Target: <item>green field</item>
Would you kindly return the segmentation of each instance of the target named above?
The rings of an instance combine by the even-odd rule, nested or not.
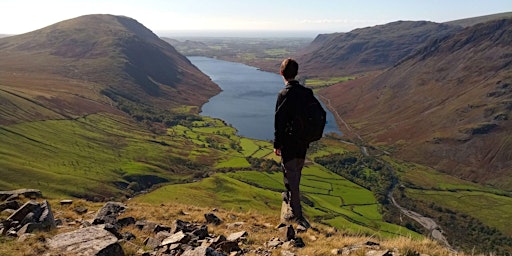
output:
[[[465,213],[475,218],[492,227],[496,228],[508,236],[512,236],[512,231],[509,227],[509,220],[512,219],[512,197],[504,196],[478,191],[456,191],[458,192],[407,189],[407,194],[409,197],[429,202],[435,202],[437,205]]]
[[[355,77],[333,77],[325,79],[306,79],[305,84],[305,86],[313,88],[313,89],[317,89],[333,85],[337,83],[343,82],[355,79]]]
[[[226,126],[219,120],[206,118],[189,128],[180,125],[172,127],[162,134],[156,134],[148,131],[147,127],[128,118],[106,114],[98,114],[70,120],[53,120],[32,122],[0,127],[0,185],[0,190],[9,190],[24,187],[40,189],[48,197],[73,196],[91,198],[119,197],[132,193],[127,188],[130,184],[141,189],[152,184],[162,182],[182,182],[191,178],[195,173],[203,172],[206,167],[229,161],[233,164],[233,158],[243,159],[243,154],[236,150],[237,142],[230,139],[237,132],[231,127]],[[247,166],[247,161],[241,160],[239,166],[243,165]]]
[[[148,127],[129,118],[107,114],[95,114],[71,120],[55,120],[32,122],[0,127],[0,189],[9,190],[24,187],[40,189],[47,198],[59,198],[71,196],[93,199],[122,198],[157,183],[169,184],[132,200],[157,204],[169,201],[208,207],[218,207],[237,211],[262,213],[278,217],[281,204],[281,192],[284,188],[281,171],[270,171],[269,165],[253,166],[251,159],[259,159],[276,163],[280,160],[272,153],[272,144],[267,141],[254,140],[237,136],[234,128],[217,119],[199,117],[186,125],[176,125],[157,133],[149,131]],[[327,224],[350,232],[374,236],[422,236],[403,227],[384,222],[381,207],[372,192],[329,171],[314,162],[315,158],[359,150],[354,146],[328,137],[311,145],[308,155],[308,163],[303,172],[301,187],[304,198],[304,211],[312,221]],[[510,235],[506,222],[510,217],[512,201],[501,191],[458,179],[415,164],[399,162],[388,157],[383,158],[393,166],[402,183],[406,185],[405,193],[409,198],[429,202],[473,216],[488,225]],[[208,173],[209,177],[200,179]]]
[[[317,165],[312,165],[304,168],[301,184],[301,189],[309,201],[309,205],[303,203],[305,212],[311,219],[356,233],[381,236],[395,236],[399,235],[417,237],[422,236],[402,227],[384,222],[379,211],[380,207],[371,192],[350,182],[343,178],[328,171]],[[281,205],[281,191],[283,191],[282,174],[277,172],[239,171],[230,173],[218,174],[195,183],[170,185],[158,189],[150,193],[133,199],[139,202],[147,202],[157,204],[165,203],[169,201],[192,204],[205,207],[214,207],[242,211],[255,211],[266,214],[273,214],[278,218]]]
[[[459,179],[418,164],[400,162],[387,157],[386,161],[392,164],[398,175],[406,187],[405,192],[407,196],[413,199],[429,203],[435,203],[435,205],[468,215],[481,221],[486,225],[496,228],[508,236],[512,236],[512,231],[507,225],[508,219],[512,218],[512,198],[509,193],[468,181]]]

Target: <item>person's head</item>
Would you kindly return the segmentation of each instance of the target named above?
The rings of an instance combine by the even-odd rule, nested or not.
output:
[[[280,73],[284,78],[286,80],[293,80],[297,76],[298,72],[299,65],[298,64],[295,60],[291,58],[288,58],[282,61],[280,68]]]

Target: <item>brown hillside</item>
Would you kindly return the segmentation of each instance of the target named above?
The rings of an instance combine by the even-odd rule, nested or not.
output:
[[[0,123],[10,123],[29,120],[77,116],[100,111],[116,111],[112,101],[125,100],[158,108],[165,109],[182,104],[187,105],[200,106],[220,90],[217,86],[171,46],[135,20],[127,17],[108,15],[87,15],[57,23],[39,30],[24,34],[0,39],[0,100],[2,107],[0,114]]]
[[[396,21],[388,24],[358,29],[345,33],[324,34],[318,35],[316,39],[307,47],[297,54],[297,58],[301,66],[301,73],[312,76],[336,76],[352,74],[383,69],[390,67],[403,58],[414,52],[418,48],[433,39],[445,36],[461,29],[460,27],[424,21]]]
[[[387,71],[369,80],[337,85],[324,90],[319,93],[328,96],[338,112],[360,136],[372,144],[386,146],[393,154],[408,160],[422,163],[456,176],[485,183],[490,183],[508,190],[512,190],[512,79],[512,19],[505,19],[469,27],[459,33],[433,42]]]

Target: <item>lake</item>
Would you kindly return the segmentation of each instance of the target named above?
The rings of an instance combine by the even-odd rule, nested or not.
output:
[[[201,115],[208,116],[221,119],[238,130],[238,134],[245,137],[263,140],[272,140],[274,129],[274,115],[277,96],[280,90],[285,87],[282,77],[277,74],[262,71],[256,68],[239,63],[230,62],[206,57],[190,56],[187,58],[204,73],[208,75],[223,91],[210,99],[207,103],[203,105]],[[323,133],[336,133],[341,134],[337,126],[333,115],[324,107],[327,112],[327,123]]]

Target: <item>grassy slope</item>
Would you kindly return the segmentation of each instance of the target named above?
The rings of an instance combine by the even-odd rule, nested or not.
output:
[[[508,236],[512,236],[512,231],[508,227],[508,221],[512,216],[512,199],[509,193],[490,187],[459,179],[436,171],[427,167],[415,164],[398,162],[389,158],[386,161],[394,163],[394,167],[398,172],[399,177],[406,187],[405,191],[408,197],[419,200],[431,203],[469,215],[481,221],[487,225],[496,228]]]
[[[151,133],[143,126],[123,117],[105,114],[98,114],[72,120],[53,120],[33,122],[0,127],[0,176],[3,177],[0,182],[0,189],[7,190],[25,187],[40,189],[46,196],[55,197],[69,195],[91,198],[97,196],[101,198],[113,196],[118,197],[129,192],[113,184],[115,183],[126,186],[138,177],[147,176],[159,177],[169,181],[181,181],[193,173],[194,169],[187,167],[188,162],[196,169],[211,161],[215,161],[218,149],[207,150],[194,144],[193,140],[181,137],[179,133],[172,132],[162,135]],[[215,138],[220,136],[211,135]]]
[[[268,172],[264,170],[256,170],[249,168],[248,170],[228,173],[221,173],[194,183],[169,185],[135,198],[135,202],[143,202],[155,204],[162,204],[171,202],[191,204],[203,207],[215,207],[245,212],[255,211],[266,214],[279,215],[281,200],[280,192],[283,191],[282,176],[281,172]],[[421,236],[404,228],[383,222],[379,210],[380,206],[371,192],[354,184],[314,163],[310,164],[304,168],[301,188],[308,202],[304,212],[313,220],[354,232],[372,235],[390,236],[403,235],[415,237]],[[275,160],[272,151],[272,146],[269,142],[259,141],[242,138],[241,143],[243,155],[232,155],[224,161],[222,167],[238,168],[240,165],[238,161],[241,157],[256,156]],[[340,153],[346,151],[339,141],[326,140],[312,147],[311,157],[334,153]]]
[[[6,190],[27,187],[41,189],[46,196],[57,198],[71,195],[92,198],[96,196],[121,196],[129,192],[113,185],[116,181],[127,186],[136,176],[151,175],[161,177],[174,183],[192,179],[193,171],[184,167],[188,163],[192,165],[191,169],[201,166],[248,168],[247,171],[216,175],[195,183],[167,186],[136,199],[156,203],[179,200],[189,204],[191,195],[196,203],[204,206],[260,212],[277,215],[280,207],[280,192],[283,188],[281,173],[250,169],[246,157],[251,157],[278,160],[271,152],[272,148],[269,142],[237,137],[233,128],[226,126],[220,121],[207,118],[194,122],[190,128],[180,125],[170,128],[165,135],[156,135],[128,119],[107,114],[98,114],[72,120],[41,121],[0,127],[2,147],[0,147],[0,189]],[[312,163],[304,171],[302,190],[312,205],[304,209],[312,219],[350,230],[370,234],[380,231],[384,234],[408,233],[405,229],[382,222],[378,204],[370,192]],[[487,188],[440,174],[428,169],[397,163],[396,166],[403,181],[420,186],[422,190],[410,190],[411,197],[432,200],[443,206],[465,212],[502,231],[505,225],[499,221],[508,218],[495,218],[496,214],[508,216],[510,209],[510,198],[498,195],[500,191]],[[309,156],[317,157],[356,149],[332,140],[325,140],[313,146]],[[475,211],[482,207],[483,201],[486,211]],[[489,208],[489,201],[495,206]],[[240,148],[234,149],[237,144]]]

